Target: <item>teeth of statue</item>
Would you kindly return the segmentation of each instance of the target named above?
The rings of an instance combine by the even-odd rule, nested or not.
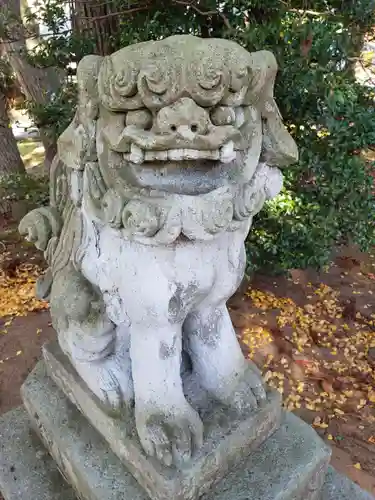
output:
[[[207,159],[214,160],[220,160],[220,151],[216,150],[206,150],[184,149],[173,149],[166,151],[143,151],[135,145],[132,145],[131,153],[123,155],[124,159],[132,161],[134,163],[139,164],[144,161],[149,162],[157,160],[159,161],[174,160],[172,161]]]
[[[184,157],[184,150],[182,149],[170,149],[172,150],[168,150],[168,159],[178,161],[182,160]]]
[[[200,152],[199,150],[191,149],[184,149],[183,152],[184,158],[188,160],[192,160],[199,159],[200,157]]]
[[[164,161],[168,159],[168,152],[166,151],[155,151],[154,153],[154,157],[155,159],[160,161]]]
[[[218,160],[220,156],[220,152],[216,150],[208,150],[206,151],[201,151],[200,153],[200,157],[203,159]]]
[[[146,151],[145,153],[144,160],[147,161],[152,161],[156,159],[156,152],[154,151]]]
[[[136,145],[132,143],[131,147],[130,160],[132,163],[139,164],[143,163],[144,159],[144,151]]]
[[[144,158],[146,162],[148,161],[152,161],[156,160],[160,161],[164,161],[168,159],[168,152],[166,151],[147,151],[145,152],[145,156]]]
[[[220,150],[220,160],[221,162],[226,164],[231,162],[235,159],[236,155],[236,154],[234,150],[234,145],[233,141],[230,141],[224,145]]]

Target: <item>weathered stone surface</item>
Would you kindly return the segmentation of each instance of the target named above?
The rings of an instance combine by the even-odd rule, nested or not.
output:
[[[296,144],[284,126],[272,93],[278,67],[274,56],[266,51],[250,53],[233,41],[179,36],[127,47],[107,57],[87,56],[77,66],[78,103],[74,119],[58,140],[58,153],[51,168],[50,206],[36,209],[22,219],[19,230],[44,253],[50,267],[40,282],[37,291],[51,302],[51,315],[61,349],[45,348],[45,362],[53,378],[82,414],[77,432],[76,410],[45,374],[42,363],[23,386],[24,401],[43,439],[62,470],[85,499],[115,498],[96,485],[110,469],[103,457],[111,457],[113,467],[126,467],[154,500],[193,500],[205,493],[212,498],[212,487],[230,472],[215,491],[215,498],[226,498],[228,489],[239,499],[249,494],[256,500],[318,500],[329,452],[312,430],[289,415],[280,430],[270,437],[279,425],[281,411],[278,397],[268,392],[255,365],[244,358],[225,303],[240,284],[246,267],[245,241],[255,214],[283,187],[280,168],[298,159]],[[87,419],[106,440],[115,455],[98,454],[91,464],[90,446],[99,435],[88,425]],[[135,498],[144,493],[127,483],[119,488],[118,494]]]
[[[95,430],[86,419],[54,383],[47,374],[44,363],[40,362],[28,378],[22,389],[22,394],[25,406],[29,414],[32,426],[42,439],[46,447],[58,465],[61,472],[76,491],[79,497],[85,500],[147,500],[147,496],[139,486],[135,479],[126,470],[118,459],[109,448],[106,442]]]
[[[247,459],[204,497],[205,500],[285,500],[375,500],[370,495],[363,491],[346,478],[329,469],[320,499],[319,488],[324,479],[324,474],[330,454],[327,447],[310,427],[291,414],[286,414],[281,427]],[[116,456],[109,449],[104,440],[47,375],[43,364],[40,363],[29,379],[23,390],[25,401],[34,423],[68,479],[81,493],[82,498],[86,500],[147,500],[148,496],[138,484]]]
[[[267,404],[244,420],[238,420],[231,411],[212,401],[205,392],[189,378],[185,379],[185,390],[187,399],[200,414],[206,430],[204,444],[191,461],[176,469],[162,467],[158,461],[146,457],[138,441],[132,416],[124,414],[117,418],[110,417],[103,409],[98,399],[96,400],[76,373],[68,359],[61,351],[57,343],[44,346],[43,352],[48,372],[58,385],[107,441],[110,447],[149,494],[151,498],[167,500],[171,498],[176,499],[193,499],[206,492],[226,474],[230,468],[234,468],[253,450],[272,434],[279,425],[281,417],[280,400],[278,393],[270,393]],[[27,382],[23,392],[30,390]]]
[[[347,477],[338,473],[331,467],[329,467],[326,477],[322,493],[322,500],[374,500],[374,496],[363,490]]]
[[[46,375],[43,365],[39,365],[32,377],[38,375],[33,389],[29,386],[25,396],[30,399],[29,411],[32,411],[31,420],[33,424],[44,437],[46,445],[55,455],[57,462],[53,460],[30,429],[29,414],[22,408],[12,411],[0,418],[0,490],[6,500],[75,500],[74,491],[62,479],[57,469],[57,463],[69,481],[78,489],[86,493],[78,496],[83,500],[150,500],[146,494],[116,456],[109,449],[105,441]],[[222,483],[225,489],[220,485],[207,496],[204,500],[217,500],[216,490],[222,500],[262,500],[266,498],[279,499],[280,497],[261,497],[254,492],[265,493],[275,487],[271,482],[277,482],[281,491],[287,484],[292,485],[290,467],[284,467],[289,458],[299,462],[300,452],[293,452],[293,440],[299,441],[299,432],[294,432],[299,426],[295,427],[297,419],[287,416],[286,420],[289,424],[289,435],[285,441],[280,441],[278,465],[279,469],[266,478],[266,490],[262,485],[264,476],[259,476],[253,484],[247,470],[257,466],[252,458],[243,464],[238,473]],[[329,468],[324,483],[321,500],[375,500],[372,496],[361,489],[347,478],[336,473],[333,469]],[[285,423],[274,436],[286,436]],[[291,500],[305,500],[305,496],[282,497]],[[303,484],[300,477],[298,483]]]
[[[30,419],[24,408],[20,407],[0,417],[0,490],[5,500],[75,500],[76,497],[71,487],[63,480],[56,463],[52,460],[36,434],[30,428]]]
[[[268,50],[251,53],[233,41],[182,35],[128,46],[107,57],[85,56],[77,67],[77,107],[74,119],[58,140],[58,153],[51,168],[50,206],[36,209],[24,217],[18,229],[44,253],[50,269],[38,284],[39,294],[50,299],[52,319],[61,348],[91,392],[110,409],[118,410],[124,405],[133,409],[136,433],[145,454],[165,466],[188,464],[203,446],[203,437],[209,433],[198,414],[185,397],[181,374],[182,355],[190,357],[191,370],[201,386],[217,401],[244,415],[266,404],[266,390],[260,375],[252,363],[244,359],[225,303],[240,285],[246,266],[245,240],[254,217],[282,188],[282,175],[279,169],[298,159],[297,147],[284,125],[273,95],[277,66],[275,57]],[[212,468],[210,476],[219,478],[223,463],[232,461],[231,451],[226,450],[228,457]]]
[[[279,430],[275,433],[243,463],[244,467],[231,471],[221,482],[215,490],[215,500],[227,500],[229,489],[232,497],[238,500],[248,500],[250,488],[252,500],[321,500],[321,491],[331,454],[330,450],[311,427],[292,414],[287,413],[284,418],[284,422]],[[204,499],[208,500],[209,496]]]

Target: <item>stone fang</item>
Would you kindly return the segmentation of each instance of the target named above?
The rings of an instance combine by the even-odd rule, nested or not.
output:
[[[144,160],[144,151],[136,145],[135,144],[131,144],[131,152],[129,158],[132,163],[138,164],[142,164]]]
[[[236,154],[234,150],[234,145],[233,141],[230,141],[224,145],[220,150],[220,161],[225,164],[232,162],[236,157]]]

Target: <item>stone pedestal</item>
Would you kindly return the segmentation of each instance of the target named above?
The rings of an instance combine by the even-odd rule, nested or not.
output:
[[[282,414],[279,393],[270,391],[266,404],[261,408],[244,419],[239,420],[232,412],[213,401],[194,379],[184,376],[183,381],[186,398],[202,418],[205,430],[204,446],[192,457],[191,461],[177,468],[165,468],[155,459],[146,456],[138,440],[132,414],[122,414],[111,416],[103,410],[101,404],[86,387],[56,342],[44,346],[43,350],[46,368],[49,374],[58,386],[107,442],[110,448],[117,456],[126,468],[137,480],[153,500],[192,500],[205,494],[231,470],[236,468],[248,455],[273,434],[280,424]],[[33,388],[39,378],[33,375],[22,389],[26,406],[31,414],[39,413],[39,409],[34,407],[38,397]]]
[[[23,388],[23,396],[27,410],[20,408],[9,413],[0,419],[0,488],[6,500],[72,500],[76,498],[84,500],[149,500],[148,495],[109,447],[105,439],[101,436],[48,376],[45,364],[41,361],[29,377]],[[328,448],[311,428],[293,415],[287,413],[282,416],[281,427],[239,465],[231,470],[219,484],[202,497],[206,500],[296,500],[374,500],[372,496],[363,491],[346,478],[339,475],[330,467],[326,473],[330,452]],[[30,422],[53,458],[48,454],[30,428]],[[58,471],[66,478],[66,484]]]
[[[47,375],[45,367],[41,362],[30,376],[22,391],[25,405],[31,417],[33,427],[41,437],[69,483],[73,485],[80,497],[86,500],[98,500],[120,498],[139,500],[147,500],[148,496],[108,446],[106,442]],[[203,497],[207,500],[227,500],[231,498],[244,499],[249,497],[253,500],[318,500],[330,457],[330,451],[311,428],[292,415],[284,415],[280,428],[242,462],[232,469],[222,482],[212,489]],[[191,498],[194,491],[192,487],[190,493],[187,489],[183,490],[187,498]],[[171,495],[170,499],[177,498]]]

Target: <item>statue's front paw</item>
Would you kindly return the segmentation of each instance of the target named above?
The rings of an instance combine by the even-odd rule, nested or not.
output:
[[[168,467],[189,461],[195,450],[199,449],[203,443],[203,424],[197,412],[185,401],[183,403],[175,406],[169,406],[163,409],[154,407],[146,408],[141,404],[136,404],[136,421],[138,434],[142,445],[147,455],[156,457],[162,464]]]
[[[241,414],[255,409],[263,405],[266,400],[266,393],[261,376],[252,366],[248,366],[243,375],[239,379],[236,385],[234,386],[231,398],[230,406],[234,407]]]

